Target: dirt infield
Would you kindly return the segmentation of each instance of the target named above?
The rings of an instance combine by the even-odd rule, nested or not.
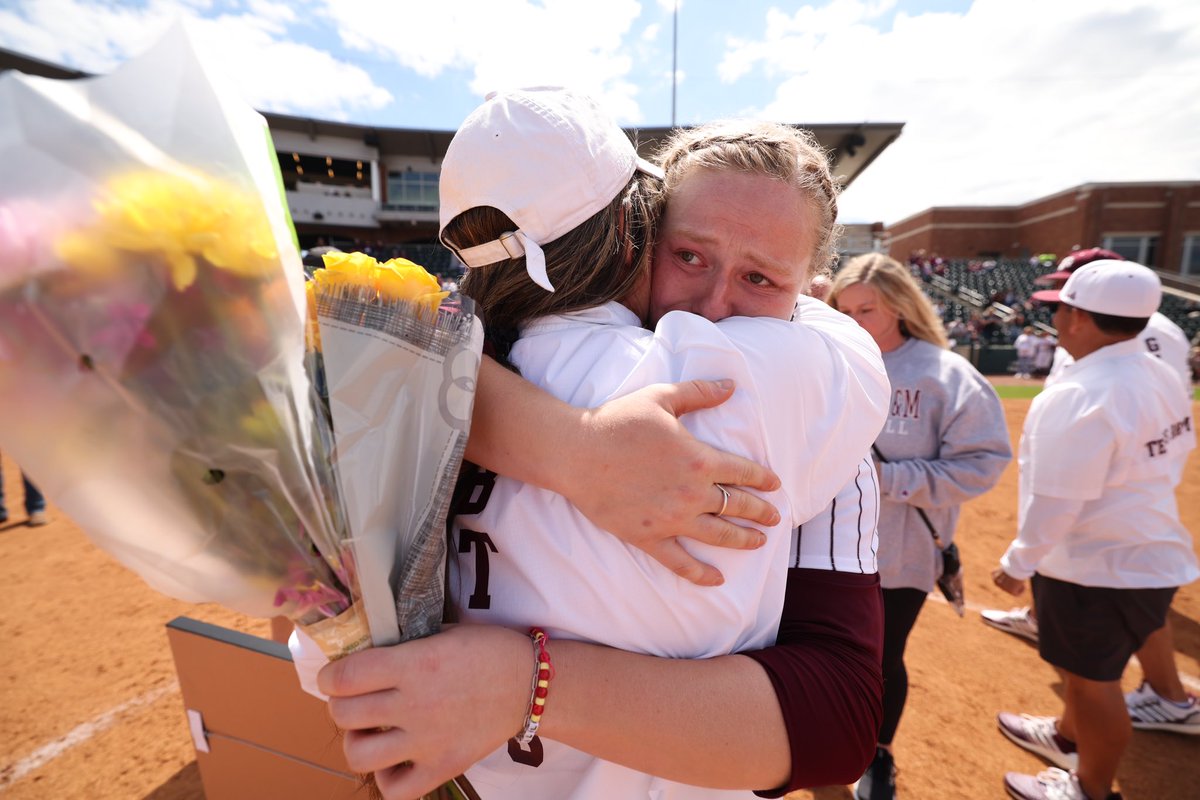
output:
[[[178,800],[204,797],[163,625],[177,615],[185,615],[266,637],[268,621],[249,619],[214,606],[195,606],[163,598],[91,545],[72,522],[51,506],[52,524],[39,528],[24,527],[19,471],[6,459],[3,469],[11,520],[0,528],[0,582],[10,597],[0,612],[0,790],[5,799]],[[1040,760],[1008,743],[994,728],[998,709],[1052,714],[1060,709],[1062,687],[1052,669],[1039,660],[1035,647],[980,624],[978,608],[1012,606],[1011,599],[992,586],[987,576],[1016,529],[1016,465],[1012,464],[995,490],[965,507],[958,534],[967,576],[966,596],[972,609],[961,621],[939,597],[926,606],[909,642],[909,704],[895,744],[900,796],[914,800],[1003,797],[1002,776],[1007,769],[1035,772],[1045,767]],[[1200,797],[1200,737],[1136,732],[1118,775],[1126,800],[1166,800]],[[1178,663],[1191,690],[1200,692],[1200,585],[1181,589],[1173,607]],[[1200,458],[1193,453],[1178,497],[1184,521],[1194,534],[1200,534]],[[1014,448],[1029,400],[1004,400]],[[790,795],[818,800],[852,797],[843,786]],[[1130,689],[1141,679],[1136,662],[1127,670],[1124,683]]]

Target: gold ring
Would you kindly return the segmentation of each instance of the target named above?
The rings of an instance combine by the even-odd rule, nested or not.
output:
[[[721,509],[716,515],[719,516],[723,516],[727,508],[730,497],[730,492],[721,484],[714,484],[722,493],[723,499]]]

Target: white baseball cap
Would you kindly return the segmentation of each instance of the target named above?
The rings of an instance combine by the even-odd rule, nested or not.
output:
[[[1031,299],[1047,302],[1060,302],[1091,312],[1129,318],[1149,318],[1158,310],[1162,296],[1161,281],[1153,270],[1131,261],[1099,260],[1087,264],[1073,271],[1061,289],[1035,292]]]
[[[440,180],[440,225],[442,243],[455,252],[467,267],[481,267],[524,255],[529,278],[552,293],[541,246],[567,233],[611,203],[637,170],[662,178],[662,170],[640,158],[626,133],[587,96],[559,87],[540,87],[491,93],[483,104],[470,114],[452,139],[442,165]],[[443,236],[446,225],[460,213],[479,206],[493,206],[513,220],[518,229],[482,245],[461,249]]]

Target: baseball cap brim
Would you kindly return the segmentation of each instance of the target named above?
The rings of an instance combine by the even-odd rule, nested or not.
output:
[[[1034,293],[1033,298],[1042,302],[1066,304],[1090,313],[1135,319],[1149,318],[1158,308],[1161,302],[1161,281],[1153,271],[1142,265],[1125,260],[1099,260],[1088,263],[1074,272],[1060,290],[1047,290]]]
[[[1034,281],[1034,285],[1044,285],[1054,281],[1065,281],[1072,273],[1066,270],[1059,270],[1054,272],[1039,276]]]

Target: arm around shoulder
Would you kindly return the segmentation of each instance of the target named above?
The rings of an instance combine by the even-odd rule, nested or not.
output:
[[[466,459],[492,471],[563,495],[600,528],[645,551],[678,576],[702,585],[718,584],[723,578],[718,570],[693,558],[675,539],[683,535],[713,545],[743,549],[761,547],[762,533],[714,516],[714,483],[730,486],[737,517],[752,524],[774,525],[779,511],[756,496],[733,487],[772,491],[780,481],[770,469],[747,459],[715,449],[695,439],[678,420],[682,414],[722,404],[735,388],[727,381],[696,381],[648,386],[593,409],[576,408],[556,398],[487,357],[482,362]]]

